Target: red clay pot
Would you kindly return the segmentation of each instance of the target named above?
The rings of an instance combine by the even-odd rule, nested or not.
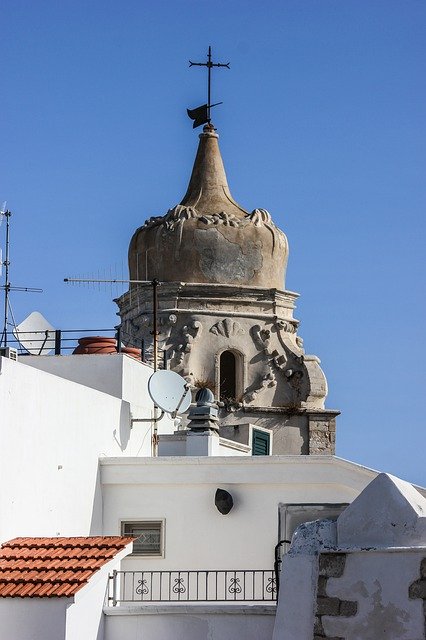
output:
[[[104,355],[117,353],[116,339],[100,336],[91,336],[78,339],[78,346],[74,349],[73,354],[77,355],[80,354],[100,354]],[[121,352],[139,360],[141,359],[141,350],[134,347],[122,347]]]

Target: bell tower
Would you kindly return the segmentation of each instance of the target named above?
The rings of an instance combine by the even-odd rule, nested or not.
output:
[[[238,441],[243,425],[252,424],[273,430],[273,454],[333,454],[335,449],[335,419],[339,412],[325,408],[327,382],[317,357],[305,353],[298,331],[299,322],[293,315],[298,294],[284,289],[289,244],[285,235],[273,222],[270,214],[263,207],[247,211],[233,199],[229,188],[214,126],[208,121],[199,137],[199,144],[187,190],[181,202],[162,216],[152,217],[134,232],[129,249],[130,280],[159,280],[158,292],[159,348],[167,357],[167,366],[183,376],[195,387],[210,387],[219,403],[219,425],[224,436]],[[152,356],[153,309],[151,287],[148,283],[133,285],[118,301],[122,334],[130,345],[139,346],[144,342],[148,361]]]

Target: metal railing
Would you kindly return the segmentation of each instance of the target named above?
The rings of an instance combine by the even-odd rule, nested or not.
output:
[[[93,337],[101,335],[106,337],[117,338],[117,330],[111,328],[107,329],[77,329],[63,330],[59,329],[46,331],[19,332],[19,338],[22,338],[23,346],[12,331],[7,333],[7,345],[16,349],[20,355],[26,355],[28,352],[24,345],[27,341],[31,341],[32,349],[34,355],[52,353],[56,355],[72,352],[78,345],[78,339],[82,337],[93,336]]]
[[[109,578],[108,601],[110,606],[116,606],[122,603],[184,602],[275,602],[277,594],[276,583],[276,578],[274,570],[197,570],[159,571],[114,571]]]
[[[116,328],[100,329],[75,329],[63,330],[59,329],[53,330],[24,332],[20,331],[18,335],[22,341],[22,345],[13,332],[7,332],[7,345],[16,349],[20,356],[30,355],[70,355],[78,345],[79,338],[92,336],[95,337],[101,336],[111,338],[115,338],[117,345],[117,352],[121,352],[122,344],[122,340],[126,338],[122,333],[120,327]],[[159,349],[157,364],[158,369],[167,368],[167,350]],[[148,359],[145,347],[145,341],[142,339],[138,345],[133,339],[131,346],[141,349],[141,360],[144,362]],[[25,344],[31,341],[31,353],[26,349]]]

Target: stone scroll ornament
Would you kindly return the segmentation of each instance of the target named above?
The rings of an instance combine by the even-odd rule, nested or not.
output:
[[[260,374],[255,382],[245,391],[244,400],[249,403],[254,401],[257,395],[262,392],[264,388],[276,386],[277,382],[276,375],[280,374],[284,375],[289,385],[293,389],[294,402],[301,402],[302,386],[304,376],[303,355],[298,356],[287,349],[281,354],[276,350],[272,350],[270,345],[271,341],[271,331],[255,324],[250,331],[251,336],[258,351],[262,352],[264,357],[264,364],[267,370]],[[286,323],[291,327],[291,323]]]
[[[188,365],[189,355],[192,349],[195,340],[201,335],[202,329],[202,323],[197,320],[190,320],[187,324],[183,326],[179,334],[170,336],[170,341],[172,344],[173,353],[172,360],[172,368],[185,377],[190,376]]]

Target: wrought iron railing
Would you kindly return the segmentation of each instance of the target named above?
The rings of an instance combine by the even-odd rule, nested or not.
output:
[[[82,329],[38,331],[26,332],[20,331],[18,335],[22,340],[22,345],[13,332],[7,332],[7,342],[10,347],[16,348],[20,355],[27,355],[28,352],[24,345],[30,339],[32,347],[31,352],[34,356],[38,354],[43,355],[53,353],[56,355],[64,354],[72,352],[78,345],[78,339],[84,336],[94,336],[104,335],[107,337],[117,337],[117,329],[102,329]]]
[[[115,571],[110,576],[108,594],[108,602],[112,607],[124,603],[177,602],[255,602],[264,601],[275,602],[277,593],[276,586],[276,578],[274,570],[197,570],[159,571]]]
[[[7,332],[6,337],[6,342],[9,347],[15,348],[20,356],[30,355],[25,346],[30,340],[31,344],[31,355],[69,355],[78,345],[79,338],[86,337],[96,337],[101,336],[116,339],[117,351],[121,352],[123,340],[128,346],[136,347],[141,350],[141,360],[150,362],[150,356],[146,349],[145,341],[142,339],[138,345],[134,339],[129,342],[127,334],[123,335],[120,327],[117,328],[89,329],[68,329],[70,330],[59,329],[27,332],[19,331],[19,334],[12,332]],[[167,351],[163,349],[158,349],[158,360],[157,364],[158,368],[167,368]],[[17,339],[17,335],[22,342]],[[3,341],[0,346],[3,346]]]

